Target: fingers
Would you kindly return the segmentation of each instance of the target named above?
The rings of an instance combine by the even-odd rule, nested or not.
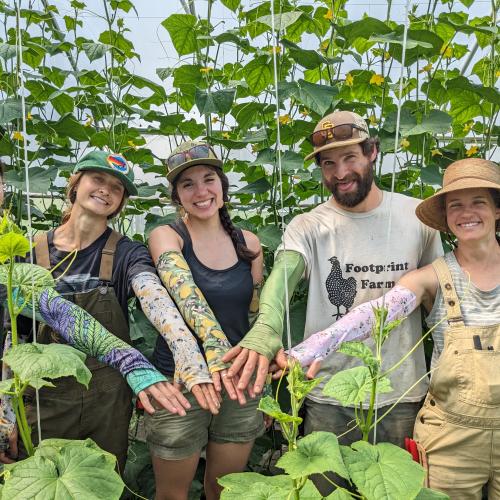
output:
[[[222,389],[220,376],[220,372],[215,372],[211,374],[212,378],[213,384],[215,390],[220,393]]]
[[[146,394],[144,399],[139,395],[140,398],[145,410],[149,413],[154,413],[154,409],[149,401],[147,395],[150,394],[158,404],[172,413],[176,413],[183,417],[186,414],[185,409],[190,408],[190,404],[180,391],[168,382],[163,382],[161,383],[153,384],[144,391]],[[146,398],[147,403],[143,402]]]
[[[269,366],[269,361],[264,355],[259,355],[257,367],[257,372],[255,382],[253,386],[253,389],[256,394],[260,394],[264,386],[267,377]]]
[[[241,349],[241,350],[237,356],[232,363],[228,371],[228,376],[233,377],[240,372],[240,371],[247,361],[248,355],[252,352],[247,349]]]
[[[239,346],[235,346],[227,352],[222,358],[223,363],[228,363],[232,361],[233,359],[234,358],[238,356],[242,350],[243,349]]]
[[[282,369],[286,368],[288,361],[288,357],[285,353],[283,348],[278,351],[278,352],[275,357],[274,360],[278,367]]]
[[[272,379],[274,380],[278,380],[283,376],[284,370],[279,369],[279,370],[272,373]]]
[[[248,357],[244,366],[243,370],[240,374],[240,379],[238,385],[238,389],[242,390],[246,389],[253,375],[258,360],[259,354],[254,351],[248,351]]]
[[[154,409],[149,400],[147,393],[143,390],[144,391],[139,392],[138,396],[140,400],[145,411],[150,414],[153,414],[155,410]]]
[[[311,379],[315,377],[319,371],[321,367],[322,360],[320,359],[316,359],[311,365],[307,371],[306,374],[307,378]]]
[[[204,410],[208,410],[214,415],[218,414],[220,405],[215,395],[216,393],[214,389],[212,384],[200,384],[195,386],[190,390],[195,397],[198,403]],[[212,390],[213,394],[209,391],[208,385]]]
[[[243,390],[239,389],[238,385],[240,385],[235,382],[234,378],[230,378],[225,372],[221,373],[222,381],[227,392],[229,396],[233,401],[237,399],[240,405],[246,404],[246,399]]]

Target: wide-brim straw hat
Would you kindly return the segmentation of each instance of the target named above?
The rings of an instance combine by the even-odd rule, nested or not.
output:
[[[416,209],[416,215],[426,225],[444,232],[450,232],[446,220],[445,201],[445,195],[454,191],[475,188],[489,188],[500,190],[500,166],[494,162],[477,158],[470,158],[457,161],[451,164],[446,168],[443,179],[443,188],[430,197],[420,203]]]

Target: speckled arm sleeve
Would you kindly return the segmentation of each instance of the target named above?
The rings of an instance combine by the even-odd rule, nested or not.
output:
[[[177,251],[166,251],[159,258],[157,266],[158,273],[163,283],[174,300],[186,322],[202,341],[209,369],[212,374],[228,367],[221,359],[231,346],[202,293],[195,283],[188,265],[181,253]]]
[[[375,308],[385,307],[388,311],[386,322],[393,321],[407,316],[417,308],[416,296],[412,291],[397,284],[393,289],[379,299],[364,303],[356,307],[349,313],[324,330],[314,334],[290,350],[289,354],[299,361],[302,366],[309,366],[315,359],[322,359],[338,349],[342,342],[351,341],[360,341],[368,338],[373,328],[375,317],[373,310]]]
[[[180,381],[189,391],[194,385],[212,382],[206,363],[194,337],[186,325],[177,307],[157,276],[150,272],[144,272],[133,278],[132,285],[134,291],[140,302],[143,312],[167,343],[174,357],[176,372],[176,381]]]
[[[1,394],[0,409],[0,451],[6,451],[9,447],[9,438],[16,424],[16,419],[14,409],[13,409],[10,396],[6,394]],[[7,380],[13,378],[13,374],[10,368],[4,362],[2,365],[2,380]],[[7,332],[4,343],[4,353],[11,347],[11,336],[10,332]]]
[[[136,394],[142,390],[155,383],[168,380],[159,373],[141,353],[108,331],[94,318],[90,314],[71,302],[65,299],[52,289],[45,289],[39,294],[37,304],[38,311],[44,322],[60,335],[66,342],[79,350],[120,371]]]

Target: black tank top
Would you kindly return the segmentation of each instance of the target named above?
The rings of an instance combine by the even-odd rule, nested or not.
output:
[[[174,223],[168,225],[180,235],[183,241],[182,253],[191,271],[194,281],[203,294],[215,315],[231,345],[236,345],[249,330],[248,314],[253,292],[253,279],[251,273],[251,264],[238,257],[238,261],[232,267],[222,270],[215,270],[207,267],[199,261],[194,252],[190,235],[183,221],[179,219]],[[173,375],[175,367],[172,353],[163,337],[158,336],[153,356],[153,362],[160,372],[169,376]],[[245,244],[244,237],[241,230],[237,229],[238,239]],[[201,341],[195,336],[202,352]]]

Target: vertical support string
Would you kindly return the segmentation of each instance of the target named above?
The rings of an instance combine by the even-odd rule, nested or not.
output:
[[[18,56],[19,60],[18,71],[19,91],[21,100],[22,120],[22,133],[24,141],[23,155],[26,191],[26,198],[28,225],[28,236],[30,251],[30,263],[34,265],[33,258],[33,236],[31,212],[30,182],[29,177],[27,142],[27,132],[26,123],[27,115],[26,111],[25,92],[23,65],[23,60],[21,28],[20,23],[21,23],[20,6],[21,0],[16,3],[16,20],[17,28],[16,32]],[[36,320],[35,316],[36,306],[35,302],[34,277],[32,277],[32,316],[33,342],[36,342]],[[41,442],[41,424],[40,417],[39,394],[38,389],[35,390],[36,400],[37,426],[38,436],[38,441]],[[18,149],[21,147],[18,142]]]

